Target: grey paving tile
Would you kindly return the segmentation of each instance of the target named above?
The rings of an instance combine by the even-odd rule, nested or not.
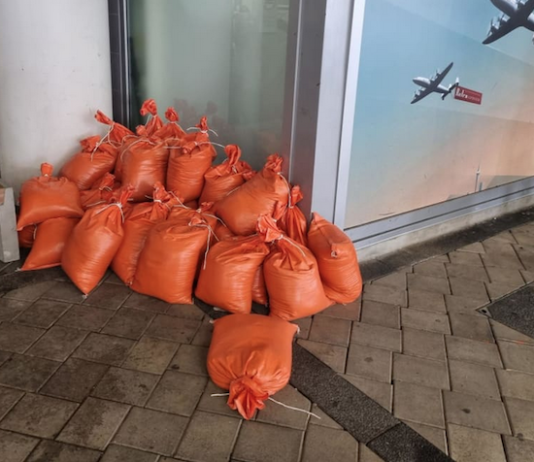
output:
[[[73,358],[69,358],[48,381],[41,390],[40,392],[47,395],[63,398],[78,402],[83,401],[93,388],[100,380],[108,368],[106,365],[95,363]]]
[[[0,368],[0,384],[29,391],[37,391],[43,384],[57,369],[62,363],[41,358],[21,355],[15,355]]]
[[[394,393],[393,404],[394,414],[397,418],[423,424],[444,428],[445,422],[441,394],[441,390],[414,384],[401,382],[394,383]]]
[[[486,283],[487,290],[490,298],[493,301],[502,298],[502,297],[515,291],[519,286],[507,283],[506,284],[502,283]]]
[[[515,371],[498,369],[494,372],[496,372],[502,395],[508,397],[518,398],[520,399],[534,401],[534,375]]]
[[[499,389],[495,375],[495,369],[488,367],[449,359],[449,365],[452,390],[456,392],[479,395],[498,400],[500,399]]]
[[[534,346],[528,345],[524,345],[503,341],[499,341],[498,343],[502,358],[506,369],[508,369],[530,373],[534,373]]]
[[[445,314],[428,312],[411,309],[401,309],[401,321],[403,328],[405,327],[423,330],[445,334],[449,334],[450,332],[449,317]]]
[[[179,345],[175,343],[163,340],[147,337],[143,337],[133,348],[121,367],[162,375],[178,349]]]
[[[393,386],[388,383],[380,382],[359,376],[344,375],[344,378],[360,390],[387,410],[391,412],[392,408],[392,402]]]
[[[387,304],[403,306],[407,306],[407,293],[406,291],[376,284],[369,285],[367,283],[364,287],[363,295],[362,297],[363,301],[373,301]]]
[[[358,462],[383,462],[385,461],[373,452],[367,447],[360,443],[359,448],[360,452],[359,453],[359,457]]]
[[[493,267],[489,267],[485,270],[487,270],[491,283],[496,283],[519,287],[525,284],[524,283],[520,270]]]
[[[485,250],[481,242],[475,242],[477,243],[469,244],[457,250],[463,252],[481,253],[485,253]]]
[[[26,394],[5,417],[0,424],[0,428],[42,438],[54,438],[77,409],[78,405],[72,402],[44,396],[31,394]]]
[[[448,454],[447,439],[446,432],[443,430],[438,428],[407,421],[405,423],[414,430],[446,454]]]
[[[6,298],[10,298],[20,300],[30,301],[34,301],[41,297],[44,293],[48,291],[57,283],[54,281],[48,281],[44,282],[40,282],[31,284],[8,292],[3,296]]]
[[[494,343],[484,342],[453,336],[445,336],[449,360],[450,359],[454,359],[466,362],[475,363],[497,368],[501,368],[502,366],[498,348]]]
[[[303,434],[301,431],[280,427],[258,422],[244,421],[233,454],[236,459],[248,462],[292,462],[298,460]]]
[[[32,451],[38,443],[38,439],[27,436],[20,435],[15,433],[0,430],[0,454],[2,454],[3,458],[2,462],[23,462]]]
[[[478,316],[484,316],[475,310],[478,309],[489,304],[490,302],[487,294],[484,298],[478,299],[469,298],[455,295],[446,295],[445,297],[447,309],[449,313],[456,313],[473,315]]]
[[[499,340],[504,340],[518,343],[523,344],[534,344],[534,339],[523,334],[505,325],[490,319],[490,325],[491,325],[494,337]]]
[[[508,462],[522,462],[527,461],[534,460],[534,441],[531,441],[508,436],[503,437],[506,450],[507,458]]]
[[[169,456],[173,454],[185,430],[188,420],[187,418],[180,416],[136,407],[132,409],[127,418],[115,437],[114,442],[139,449]]]
[[[87,297],[83,305],[90,305],[105,309],[116,310],[121,306],[131,293],[131,290],[127,287],[116,284],[103,283]]]
[[[534,402],[506,397],[505,402],[513,432],[513,435],[519,438],[525,438],[529,440],[534,440]]]
[[[159,376],[141,372],[111,367],[98,384],[91,394],[95,397],[139,406],[143,406],[146,402],[159,379]]]
[[[440,293],[411,289],[408,293],[408,303],[409,307],[417,310],[426,311],[433,311],[437,312],[446,313],[447,312],[445,304],[444,295]]]
[[[395,272],[382,277],[371,282],[372,285],[377,285],[389,287],[394,289],[403,290],[407,289],[407,282],[406,273],[403,269],[399,271]]]
[[[121,309],[110,319],[102,330],[102,333],[115,336],[128,338],[134,340],[138,340],[143,334],[155,315],[153,313],[132,309]]]
[[[147,296],[136,293],[132,293],[128,299],[125,302],[123,306],[129,308],[133,308],[145,311],[156,313],[166,313],[170,306],[170,304],[152,297]]]
[[[446,357],[444,335],[432,332],[421,330],[407,328],[403,328],[403,352],[408,355],[421,357],[444,361]]]
[[[353,344],[349,349],[346,374],[363,376],[371,379],[390,383],[391,379],[391,371],[392,353],[385,350]]]
[[[470,280],[461,278],[450,278],[449,280],[451,285],[452,295],[460,296],[477,300],[487,300],[487,296],[488,297],[485,284],[483,282]]]
[[[206,326],[202,325],[198,330],[193,339],[192,344],[195,345],[209,347],[211,341],[213,330],[213,326]]]
[[[471,280],[485,282],[490,282],[488,275],[484,267],[472,266],[473,265],[450,264],[446,264],[448,276],[451,278],[458,278],[467,280]]]
[[[298,340],[298,344],[302,346],[330,367],[337,372],[344,373],[347,355],[347,349],[342,347],[309,341],[303,340]]]
[[[351,338],[351,343],[356,344],[384,349],[392,351],[396,351],[400,352],[402,347],[401,343],[401,331],[397,329],[393,329],[381,326],[354,322]]]
[[[317,316],[313,319],[309,339],[316,342],[324,343],[346,347],[349,345],[349,338],[350,338],[352,322],[344,319]]]
[[[208,381],[207,385],[202,395],[198,405],[198,410],[231,416],[237,418],[241,418],[239,414],[236,410],[232,410],[227,404],[227,399],[224,397],[220,397],[210,396],[213,394],[219,394],[228,392],[228,390],[223,390],[210,381]]]
[[[483,262],[486,267],[496,267],[521,270],[521,269],[525,269],[515,252],[511,244],[507,244],[495,250],[491,250],[487,248],[485,244],[486,250],[486,254],[482,255]]]
[[[354,321],[358,321],[360,319],[361,305],[361,300],[359,297],[357,300],[351,303],[345,305],[337,304],[332,306],[321,312],[318,316],[326,316],[343,319]]]
[[[399,381],[419,384],[430,387],[439,388],[447,390],[450,389],[447,367],[445,363],[441,361],[437,361],[424,358],[414,357],[398,353],[394,353],[393,370],[393,377],[396,383]]]
[[[455,313],[450,313],[449,317],[451,325],[452,335],[487,342],[494,342],[492,331],[488,319],[484,317],[473,316],[465,314]]]
[[[312,412],[321,418],[319,419],[312,415],[310,416],[309,425],[315,425],[323,427],[327,427],[337,429],[341,429],[343,428],[332,419],[320,408],[316,404],[312,404],[311,412]]]
[[[264,409],[259,412],[256,418],[257,421],[295,428],[305,431],[308,420],[308,414],[293,411],[271,401],[267,401]],[[309,411],[311,406],[310,401],[291,386],[288,385],[273,396],[273,399],[286,405]]]
[[[208,353],[209,349],[205,347],[184,344],[180,346],[178,351],[171,362],[169,368],[176,371],[204,376],[208,375],[206,367]]]
[[[45,333],[45,330],[33,327],[31,327],[19,324],[5,322],[0,325],[0,350],[18,353],[24,353],[39,337]]]
[[[230,417],[198,411],[192,417],[176,454],[177,456],[186,460],[199,461],[211,460],[216,461],[229,460],[240,425],[240,420]]]
[[[399,307],[394,305],[364,300],[362,306],[361,321],[367,324],[381,325],[381,326],[399,329],[400,327],[400,311]]]
[[[298,325],[299,329],[299,330],[296,335],[296,338],[307,339],[309,338],[309,334],[311,329],[312,319],[311,317],[305,317],[307,318],[303,318],[291,321],[294,324]],[[201,328],[198,330],[202,330],[202,326]]]
[[[128,413],[130,407],[126,405],[97,399],[89,397],[80,407],[76,413],[62,431],[57,439],[60,441],[94,449],[104,450]],[[146,421],[146,426],[150,423]]]
[[[16,318],[14,322],[35,327],[50,328],[70,306],[69,304],[52,300],[46,300],[38,300]]]
[[[100,331],[113,315],[113,311],[82,305],[73,305],[61,318],[57,323],[57,325],[91,331]]]
[[[503,404],[501,401],[490,399],[477,395],[469,395],[460,393],[444,391],[444,403],[447,422],[493,432],[504,434],[511,434],[510,429]]]
[[[450,424],[448,428],[450,454],[453,459],[459,462],[506,462],[506,459],[500,435],[498,434],[472,428]]]
[[[107,449],[102,458],[100,462],[156,462],[159,456],[155,454],[146,452],[131,448],[115,445],[110,445]]]
[[[447,278],[447,273],[443,262],[431,259],[415,265],[414,264],[413,269],[414,273],[424,276],[438,278]]]
[[[454,264],[468,265],[475,266],[483,266],[483,263],[478,253],[467,252],[459,251],[455,251],[449,253],[450,262]]]
[[[24,392],[17,390],[9,388],[4,387],[0,387],[0,421],[11,409],[20,399],[24,394]]]
[[[190,417],[193,413],[207,384],[207,378],[205,377],[171,371],[166,371],[161,380],[152,394],[146,406],[148,408],[174,413]]]
[[[199,321],[163,315],[157,315],[146,332],[148,336],[180,343],[191,343],[192,340],[200,325]]]
[[[4,364],[6,361],[12,357],[13,353],[8,352],[0,351],[0,366]]]
[[[520,270],[520,272],[525,282],[525,283],[529,283],[534,282],[534,272],[532,271]]]
[[[408,289],[411,290],[413,289],[444,294],[451,294],[448,280],[445,278],[437,278],[428,276],[424,276],[417,274],[407,274],[408,282]]]
[[[205,315],[201,309],[195,305],[190,305],[174,304],[171,305],[166,313],[168,315],[188,319],[201,321]]]
[[[0,298],[0,322],[7,322],[11,321],[31,305],[31,302],[13,299]]]
[[[98,451],[82,448],[53,441],[43,440],[38,446],[27,460],[27,462],[97,462],[102,454]]]
[[[81,303],[84,299],[84,294],[77,289],[72,282],[68,281],[69,282],[57,282],[45,292],[42,296],[42,298],[51,299],[62,301],[70,303]]]
[[[303,447],[302,462],[314,462],[319,460],[325,462],[348,461],[356,461],[358,456],[358,442],[347,432],[340,430],[325,428],[311,426],[306,434]]]
[[[58,361],[65,361],[70,355],[84,340],[88,333],[84,331],[58,326],[53,326],[28,350],[28,354]]]
[[[135,342],[131,340],[113,336],[91,333],[77,349],[72,356],[76,358],[89,360],[111,365],[119,365],[123,362],[131,348]]]

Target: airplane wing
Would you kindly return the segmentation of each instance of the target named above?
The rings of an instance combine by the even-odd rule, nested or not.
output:
[[[445,69],[445,70],[440,73],[435,77],[437,78],[432,79],[431,82],[430,86],[432,90],[437,88],[441,83],[449,72],[453,66],[453,63],[450,63]]]
[[[411,104],[417,103],[418,102],[433,92],[433,89],[429,87],[430,88],[421,89],[415,93],[413,100],[412,99]]]
[[[534,11],[534,0],[528,0],[524,3],[517,3],[517,10],[513,17],[504,19],[500,18],[498,23],[494,26],[492,24],[486,38],[483,42],[485,45],[493,43],[511,32],[517,28],[523,26],[526,22],[528,18]]]

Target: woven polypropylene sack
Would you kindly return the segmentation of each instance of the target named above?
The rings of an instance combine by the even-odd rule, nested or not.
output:
[[[255,274],[252,291],[252,299],[255,303],[266,306],[268,302],[267,292],[263,272],[263,265],[258,267],[258,268]]]
[[[107,172],[91,189],[79,192],[82,206],[85,210],[90,207],[104,203],[108,203],[111,199],[116,188],[115,176]]]
[[[20,247],[25,248],[31,248],[33,245],[35,237],[36,225],[30,225],[25,227],[21,231],[17,231],[18,237],[18,242]]]
[[[297,204],[304,198],[299,186],[293,186],[290,194],[288,207],[287,208],[277,223],[281,230],[285,232],[287,236],[302,245],[307,246],[307,221],[302,211],[298,208]]]

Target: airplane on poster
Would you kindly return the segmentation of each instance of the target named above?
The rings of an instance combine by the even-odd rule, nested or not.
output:
[[[494,6],[498,8],[502,13],[500,17],[492,19],[486,39],[482,43],[486,45],[494,42],[505,36],[517,28],[522,27],[534,32],[534,0],[491,0]]]
[[[438,69],[436,72],[430,79],[422,77],[413,78],[413,82],[421,87],[421,88],[414,93],[414,97],[410,104],[416,103],[432,93],[438,93],[442,95],[442,101],[459,85],[459,79],[457,78],[454,84],[449,85],[448,87],[441,85],[441,83],[454,65],[451,62],[442,73]]]

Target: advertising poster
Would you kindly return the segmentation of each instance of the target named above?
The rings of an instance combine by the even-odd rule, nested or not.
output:
[[[345,227],[349,228],[495,187],[534,175],[534,0],[366,0],[351,158],[349,190]]]

